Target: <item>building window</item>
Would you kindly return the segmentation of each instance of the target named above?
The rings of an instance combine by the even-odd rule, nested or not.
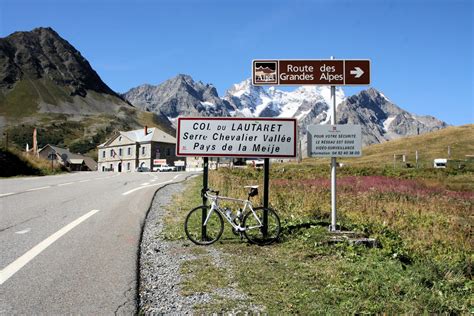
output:
[[[122,156],[122,148],[119,148],[119,156]]]
[[[167,148],[166,152],[167,156],[170,156],[170,148]]]
[[[128,156],[132,155],[131,154],[131,149],[129,146],[128,151]]]
[[[122,139],[122,138],[120,135],[119,140],[120,143]]]
[[[110,151],[110,157],[113,157],[114,155],[114,151],[112,148]]]
[[[110,168],[109,171],[113,171],[113,166],[114,165],[110,164]]]
[[[102,158],[105,158],[106,156],[106,152],[104,149],[102,152]]]
[[[130,163],[127,163],[127,169],[129,172],[130,168]]]
[[[145,151],[146,147],[142,147],[142,155],[145,155]]]

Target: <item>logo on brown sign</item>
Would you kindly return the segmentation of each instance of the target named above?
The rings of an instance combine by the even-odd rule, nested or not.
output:
[[[254,62],[253,65],[254,66],[253,73],[253,84],[278,84],[277,63],[276,61],[263,61],[261,62]]]

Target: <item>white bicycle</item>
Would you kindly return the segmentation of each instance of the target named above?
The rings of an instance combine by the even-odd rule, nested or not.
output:
[[[235,235],[245,236],[250,243],[261,245],[267,245],[277,240],[281,231],[280,220],[276,212],[270,208],[258,207],[254,208],[249,198],[258,195],[258,186],[244,186],[249,189],[248,198],[245,200],[222,196],[219,196],[219,192],[209,189],[202,193],[211,202],[211,206],[203,205],[199,206],[191,210],[187,216],[185,222],[185,231],[188,238],[194,243],[198,245],[209,245],[217,241],[222,235],[224,228],[224,217],[232,227],[232,230]],[[223,200],[241,203],[244,207],[235,212],[228,208],[219,207],[219,200]]]

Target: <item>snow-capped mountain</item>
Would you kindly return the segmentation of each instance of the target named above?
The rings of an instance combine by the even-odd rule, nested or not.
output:
[[[230,114],[252,117],[294,117],[298,119],[301,133],[304,141],[307,126],[313,124],[325,124],[330,122],[331,108],[330,86],[303,86],[291,91],[284,91],[269,87],[253,86],[250,78],[240,83],[234,85],[229,89],[224,97],[236,110]],[[337,123],[343,123],[361,124],[363,132],[363,141],[365,145],[382,142],[400,137],[424,133],[446,127],[447,124],[431,116],[417,116],[406,111],[394,104],[380,92],[373,88],[361,91],[359,94],[346,98],[341,88],[336,88]]]
[[[180,75],[157,86],[144,85],[132,89],[123,95],[129,102],[141,108],[166,115],[172,122],[180,115],[221,116],[259,117],[293,117],[298,119],[303,145],[305,144],[306,126],[313,124],[326,124],[330,122],[331,105],[330,86],[302,86],[291,91],[285,91],[270,87],[253,86],[250,79],[235,84],[228,90],[223,98],[219,98],[215,89],[212,85],[195,82],[190,76]],[[361,91],[358,95],[346,97],[342,88],[336,88],[337,123],[345,123],[362,124],[363,140],[364,145],[382,142],[400,137],[424,133],[446,127],[447,124],[431,116],[420,116],[412,114],[402,109],[390,101],[385,95],[373,88]]]
[[[327,114],[330,102],[330,87],[322,86],[302,86],[290,92],[279,90],[274,87],[266,88],[259,86],[253,86],[250,78],[240,83],[233,85],[227,92],[223,99],[227,101],[236,109],[233,115],[241,115],[249,117],[263,117],[267,116],[276,117],[294,117],[300,119],[304,119],[316,107],[322,121],[327,121],[331,118]],[[345,98],[343,90],[339,88],[336,91],[336,103],[340,104]]]

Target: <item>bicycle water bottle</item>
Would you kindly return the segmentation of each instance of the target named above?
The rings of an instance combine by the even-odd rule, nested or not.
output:
[[[232,221],[233,219],[232,213],[231,209],[227,208],[225,209],[225,213],[228,219]]]
[[[243,216],[242,211],[242,209],[239,209],[237,213],[236,218],[239,218],[237,219],[242,220],[242,214]]]

